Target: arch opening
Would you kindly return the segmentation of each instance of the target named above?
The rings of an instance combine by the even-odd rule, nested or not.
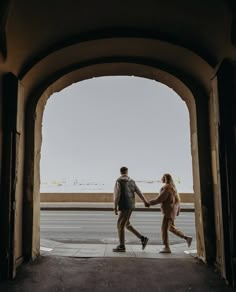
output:
[[[161,178],[164,172],[171,172],[181,196],[183,204],[193,202],[192,163],[190,141],[189,114],[185,104],[179,96],[170,88],[153,80],[138,77],[118,76],[106,76],[83,81],[73,85],[50,97],[44,113],[43,124],[43,139],[41,155],[41,201],[44,205],[48,202],[65,202],[74,204],[74,210],[77,204],[92,202],[104,207],[112,208],[113,192],[115,180],[119,174],[119,167],[126,164],[129,168],[130,175],[149,199],[154,198],[161,187]],[[87,233],[78,230],[77,234],[69,233],[67,238],[60,238],[64,242],[84,242]],[[49,232],[42,220],[42,238],[53,239],[53,236],[60,239],[59,230],[51,230],[54,235]],[[99,230],[107,234],[107,238],[116,236],[116,223],[110,218],[114,225],[107,230]],[[95,229],[93,235],[89,234],[90,242],[98,243],[102,240],[108,242],[106,238],[100,238]],[[154,236],[150,233],[150,243],[161,243],[160,237],[153,226]],[[182,243],[176,238],[171,236],[172,240],[176,243]],[[128,235],[129,241],[136,242],[133,237]],[[195,235],[195,226],[190,231]],[[43,211],[43,217],[47,215]]]
[[[129,63],[110,63],[106,64],[97,64],[87,67],[78,69],[55,79],[38,90],[34,92],[33,102],[28,107],[28,121],[32,121],[30,133],[30,138],[31,142],[26,151],[27,160],[26,167],[27,168],[26,185],[27,196],[30,200],[29,207],[30,212],[25,212],[25,220],[31,223],[29,229],[25,231],[25,236],[24,241],[28,241],[25,247],[25,253],[30,258],[34,258],[40,254],[40,236],[38,231],[40,227],[40,170],[39,166],[40,162],[40,155],[42,139],[41,130],[43,113],[47,99],[55,92],[57,92],[74,83],[95,77],[124,75],[142,77],[158,81],[172,88],[185,102],[188,108],[190,117],[191,146],[191,150],[193,162],[193,184],[195,196],[195,213],[197,249],[198,256],[204,260],[206,259],[204,237],[203,223],[201,209],[201,188],[199,162],[197,121],[196,106],[194,96],[190,90],[181,80],[170,74],[153,67],[139,64]],[[200,98],[205,94],[199,89]],[[192,83],[192,90],[197,87]]]

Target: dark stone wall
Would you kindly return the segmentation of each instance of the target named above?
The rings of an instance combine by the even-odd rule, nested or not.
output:
[[[0,247],[0,278],[14,277],[14,246],[15,242],[14,238],[15,228],[15,187],[17,167],[16,166],[16,132],[17,116],[18,80],[13,74],[8,74],[3,77],[2,82],[1,98],[2,104],[2,141],[1,139],[2,147],[2,162],[0,204]]]
[[[235,262],[236,254],[236,179],[235,181],[236,173],[236,113],[236,64],[228,61],[224,61],[221,66],[218,72],[219,96],[219,109],[220,123],[219,127],[220,149],[220,170],[221,182],[222,202],[223,220],[224,236],[225,256],[227,277],[229,281],[236,285],[236,260]]]

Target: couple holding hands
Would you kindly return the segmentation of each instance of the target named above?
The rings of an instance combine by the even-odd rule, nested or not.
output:
[[[145,207],[151,207],[149,206],[160,204],[162,209],[163,217],[161,230],[162,232],[162,239],[164,247],[160,251],[160,253],[171,253],[168,236],[168,230],[179,237],[186,240],[188,247],[190,247],[192,241],[192,237],[186,235],[181,231],[176,228],[174,223],[175,217],[179,215],[180,207],[180,198],[172,178],[170,174],[164,174],[162,178],[163,185],[158,196],[150,201],[147,200],[134,181],[128,175],[128,167],[121,167],[120,172],[121,176],[116,180],[114,191],[114,211],[117,216],[119,214],[117,226],[119,241],[119,245],[113,249],[113,252],[126,252],[125,243],[125,228],[126,228],[140,239],[143,251],[148,243],[149,238],[141,234],[131,225],[130,220],[131,215],[135,207],[135,193],[139,196],[144,203]]]

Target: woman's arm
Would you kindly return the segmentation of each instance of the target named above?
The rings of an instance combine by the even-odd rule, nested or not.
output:
[[[155,198],[149,201],[150,205],[155,205],[159,204],[163,202],[167,199],[169,195],[168,188],[165,186],[161,188],[159,195]]]

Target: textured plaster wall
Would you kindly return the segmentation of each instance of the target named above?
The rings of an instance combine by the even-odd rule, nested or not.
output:
[[[219,121],[218,86],[217,79],[216,76],[212,81],[212,90],[209,103],[210,113],[210,125],[211,143],[212,173],[213,179],[214,197],[215,219],[216,241],[216,262],[217,268],[221,270],[223,277],[225,277],[224,248],[223,228],[222,221],[222,215],[221,192],[220,178],[219,157],[217,154],[219,153],[219,135],[218,131]]]
[[[24,125],[25,107],[24,90],[23,86],[18,81],[18,101],[19,99],[18,106],[17,129],[19,140],[19,148],[17,166],[16,190],[16,194],[15,225],[15,259],[16,265],[22,262],[23,258],[23,213],[24,191],[24,187],[23,183],[24,177],[24,149],[25,144],[24,137],[25,139],[24,130],[25,132]]]

